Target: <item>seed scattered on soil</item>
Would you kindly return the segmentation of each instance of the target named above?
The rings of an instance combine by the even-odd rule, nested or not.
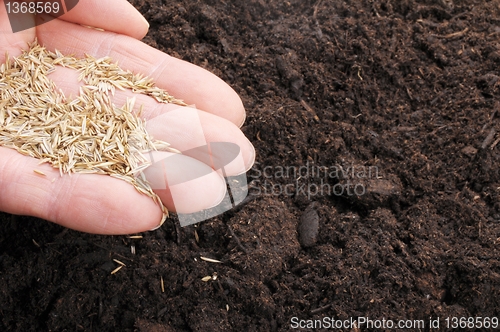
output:
[[[215,263],[222,263],[221,261],[214,259],[206,257],[200,256],[200,260],[201,259],[208,262]]]
[[[121,265],[119,266],[112,271],[111,272],[112,275],[116,273],[124,267],[124,265]]]
[[[97,59],[88,55],[82,59],[64,55],[58,51],[52,52],[41,46],[35,41],[18,57],[11,59],[7,55],[4,63],[0,67],[0,145],[17,150],[21,154],[33,157],[50,164],[59,170],[60,174],[85,173],[106,174],[130,183],[140,192],[150,197],[162,208],[163,216],[160,225],[167,218],[168,212],[147,181],[142,171],[151,164],[144,154],[151,151],[178,151],[170,148],[168,143],[153,139],[145,130],[145,121],[133,113],[135,98],[130,99],[121,107],[114,105],[111,99],[117,89],[150,96],[161,103],[174,103],[180,105],[187,105],[154,85],[152,80],[122,69],[108,57]],[[68,100],[47,75],[55,71],[57,65],[73,69],[79,72],[79,80],[84,83],[76,99]],[[44,173],[34,170],[38,175]]]
[[[116,259],[113,259],[113,261],[123,266],[126,266],[126,264]]]

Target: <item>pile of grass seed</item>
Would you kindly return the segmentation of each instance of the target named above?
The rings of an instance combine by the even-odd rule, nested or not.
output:
[[[59,52],[50,52],[35,41],[18,57],[6,60],[0,67],[0,146],[11,148],[25,155],[39,159],[59,169],[61,176],[66,173],[86,173],[105,174],[128,182],[140,192],[151,197],[163,210],[162,224],[169,214],[157,195],[153,192],[142,171],[151,164],[143,155],[151,151],[165,150],[173,151],[166,142],[153,139],[145,130],[145,121],[140,119],[138,114],[133,113],[135,98],[128,99],[125,105],[117,107],[110,100],[116,89],[124,90],[128,89],[136,93],[148,95],[163,103],[185,104],[158,87],[149,79],[122,69],[109,58],[98,59],[88,56],[83,59],[63,55]],[[83,84],[77,98],[69,101],[48,76],[57,66],[61,66],[74,69],[79,72],[79,79]]]

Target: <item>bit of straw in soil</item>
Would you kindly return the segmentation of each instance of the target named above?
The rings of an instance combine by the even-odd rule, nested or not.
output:
[[[6,55],[6,61],[0,67],[0,145],[17,150],[21,154],[37,158],[59,169],[61,176],[65,173],[87,173],[106,174],[130,183],[140,192],[150,197],[163,209],[162,224],[169,213],[153,190],[142,172],[151,163],[143,154],[152,151],[177,151],[169,148],[169,143],[153,139],[145,130],[145,121],[139,118],[133,111],[135,98],[130,99],[121,107],[115,106],[110,100],[116,89],[126,90],[150,96],[161,103],[185,104],[171,96],[165,91],[155,86],[151,79],[123,70],[108,57],[97,59],[87,55],[83,60],[63,55],[59,52],[50,52],[35,41],[19,56],[11,60]],[[69,101],[47,75],[56,69],[56,65],[74,69],[79,72],[79,80],[83,83],[78,98]]]

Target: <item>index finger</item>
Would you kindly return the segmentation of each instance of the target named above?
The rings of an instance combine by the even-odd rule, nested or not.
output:
[[[52,20],[56,17],[65,21],[81,25],[94,27],[113,32],[126,35],[138,39],[142,39],[147,33],[149,28],[149,24],[145,18],[129,3],[125,0],[41,0],[36,2],[30,1],[20,1],[0,0],[0,11],[5,15],[5,19],[2,20],[6,27],[11,23],[12,29],[7,29],[7,33],[17,33],[43,23],[39,21],[35,23],[34,16],[39,15],[48,14]],[[8,11],[8,18],[6,15]]]
[[[77,57],[82,58],[88,53],[97,58],[109,56],[118,63],[121,68],[145,75],[153,79],[156,85],[166,90],[177,99],[181,99],[188,104],[193,104],[199,109],[227,119],[240,127],[245,119],[245,111],[241,100],[236,92],[227,84],[215,75],[202,68],[182,60],[172,57],[133,38],[108,32],[100,32],[56,19],[37,28],[38,39],[42,45],[53,51],[57,49],[64,54],[73,54]]]
[[[117,33],[126,35],[138,39],[142,39],[146,34],[149,28],[149,24],[145,18],[128,2],[124,0],[68,0],[63,0],[66,4],[66,8],[76,4],[73,8],[58,18],[65,21],[98,28]]]

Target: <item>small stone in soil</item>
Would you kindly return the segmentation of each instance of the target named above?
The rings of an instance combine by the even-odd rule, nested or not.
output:
[[[316,204],[315,201],[309,205],[301,216],[298,228],[299,242],[301,246],[305,248],[313,246],[316,244],[318,235],[319,227],[319,217],[317,212],[315,208]]]

